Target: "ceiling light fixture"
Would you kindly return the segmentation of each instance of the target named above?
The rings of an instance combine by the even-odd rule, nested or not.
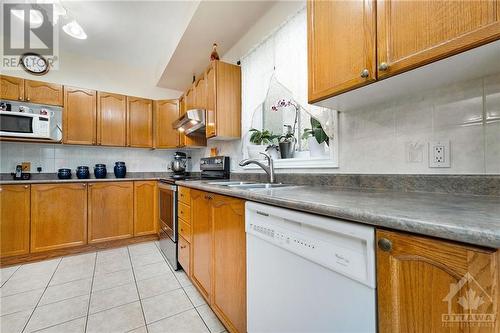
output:
[[[83,29],[76,20],[73,20],[62,27],[63,31],[72,37],[79,39],[83,39],[81,40],[87,39],[87,35]]]

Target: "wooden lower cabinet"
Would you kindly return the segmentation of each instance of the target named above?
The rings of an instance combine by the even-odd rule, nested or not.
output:
[[[35,184],[31,186],[31,253],[64,248],[86,244],[87,240],[87,186],[83,183],[74,183],[70,184]]]
[[[231,332],[246,332],[246,245],[245,222],[245,203],[243,200],[219,195],[214,195],[212,201],[213,239],[213,277],[212,306],[214,310],[219,316]]]
[[[246,332],[246,243],[244,213],[245,201],[240,199],[195,190],[191,190],[191,229],[192,235],[190,264],[192,281],[230,332]]]
[[[158,209],[158,202],[157,181],[134,181],[134,227],[133,236],[139,236],[157,233],[158,219],[157,213]]]
[[[178,245],[179,246],[178,251],[178,260],[180,264],[184,270],[187,275],[189,276],[191,275],[190,264],[190,244],[184,237],[180,236],[179,238]]]
[[[30,221],[30,185],[2,185],[0,188],[0,258],[29,253]]]
[[[134,231],[134,186],[133,182],[125,181],[121,182],[103,182],[89,183],[88,195],[89,213],[89,218],[88,222],[89,230],[89,243],[94,243],[106,241],[133,237]]]
[[[211,297],[212,275],[212,227],[210,197],[208,193],[196,190],[190,190],[191,200],[191,210],[192,214],[191,218],[192,228],[192,269],[191,276],[194,283],[198,288],[204,298],[209,302]]]
[[[479,248],[433,239],[401,233],[378,230],[377,235],[377,258],[378,310],[379,331],[384,333],[427,332],[499,332],[500,312],[499,314],[500,282],[499,271],[500,261],[498,251]],[[484,315],[483,319],[497,318],[496,323],[471,321],[477,319],[477,315]],[[463,318],[461,322],[456,319]]]

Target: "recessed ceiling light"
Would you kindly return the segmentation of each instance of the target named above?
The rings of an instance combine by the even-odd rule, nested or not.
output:
[[[78,23],[76,20],[72,20],[72,21],[63,26],[63,31],[72,37],[79,39],[87,39],[87,35],[83,29]]]

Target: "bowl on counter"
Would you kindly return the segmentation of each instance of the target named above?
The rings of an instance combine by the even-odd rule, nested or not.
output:
[[[107,172],[106,165],[104,164],[96,164],[94,167],[94,172],[95,178],[100,178],[98,179],[106,178]]]
[[[114,171],[115,177],[118,178],[125,178],[126,174],[126,167],[125,162],[119,161],[117,162],[115,162]]]
[[[60,168],[62,169],[58,169],[58,173],[57,174],[59,179],[71,179],[71,169],[67,168]]]
[[[87,166],[78,166],[76,170],[76,174],[78,179],[88,179],[90,176],[89,167]]]

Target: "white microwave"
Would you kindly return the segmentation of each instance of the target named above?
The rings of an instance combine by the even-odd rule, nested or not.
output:
[[[6,111],[0,111],[0,136],[7,137],[27,138],[36,139],[42,139],[54,141],[61,141],[61,136],[56,121],[49,115],[45,115],[30,113]]]

